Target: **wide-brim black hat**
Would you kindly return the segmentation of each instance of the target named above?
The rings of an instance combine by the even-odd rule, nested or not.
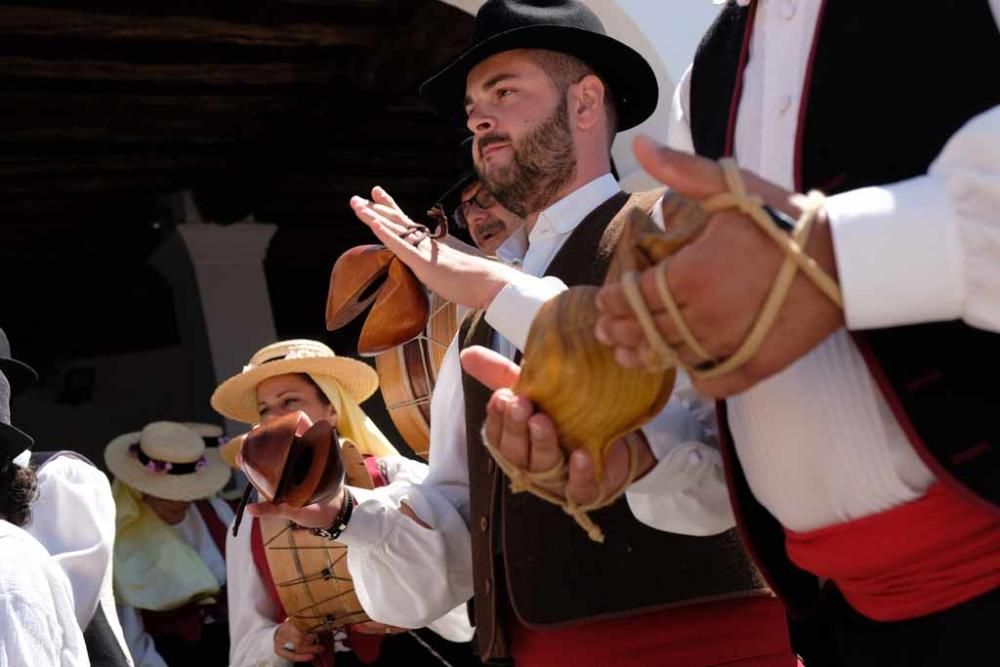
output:
[[[462,141],[459,150],[459,164],[463,174],[460,178],[435,200],[434,204],[441,204],[444,208],[446,213],[450,215],[460,203],[462,191],[479,177],[475,169],[472,155],[473,137],[469,136]]]
[[[19,429],[9,424],[4,423],[0,423],[0,461],[11,460],[25,450],[34,446],[34,439]]]
[[[12,393],[16,395],[22,391],[38,379],[37,373],[33,368],[18,360],[7,357],[0,357],[0,371],[6,375],[11,385]]]
[[[39,378],[36,371],[28,365],[12,357],[9,341],[4,330],[0,327],[0,370],[7,378],[11,387],[11,393],[16,395]]]
[[[581,2],[570,0],[539,1],[488,0],[477,13],[471,47],[440,72],[423,83],[420,94],[443,116],[465,121],[464,103],[468,73],[479,63],[495,54],[516,49],[542,49],[560,52],[575,56],[590,66],[607,82],[615,99],[619,131],[631,128],[646,120],[655,110],[658,99],[658,84],[652,68],[642,55],[627,45],[607,35],[603,25],[595,14]]]

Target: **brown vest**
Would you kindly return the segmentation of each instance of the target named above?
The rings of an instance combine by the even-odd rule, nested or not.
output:
[[[479,440],[490,391],[466,374],[463,378],[467,422],[470,484],[470,530],[472,538],[474,577],[474,608],[479,651],[484,660],[508,654],[506,637],[499,616],[504,592],[519,621],[532,628],[558,627],[602,619],[633,615],[673,606],[762,593],[766,591],[733,530],[711,537],[695,537],[658,531],[635,520],[623,496],[614,504],[591,514],[606,536],[605,544],[595,543],[559,508],[526,493],[510,494],[503,475]],[[545,273],[560,278],[568,285],[601,284],[630,208],[652,209],[661,192],[653,191],[630,196],[620,192],[591,212],[569,237]],[[466,319],[459,336],[463,348],[475,344],[488,346],[494,332],[479,312]]]

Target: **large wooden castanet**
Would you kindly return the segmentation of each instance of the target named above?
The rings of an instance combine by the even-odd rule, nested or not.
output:
[[[261,533],[268,565],[279,596],[288,618],[303,632],[318,633],[369,620],[357,598],[347,565],[347,546],[318,536],[283,519],[266,517],[260,519]],[[370,489],[374,486],[362,456],[352,442],[342,439],[341,444],[347,483],[354,487]]]
[[[426,460],[429,452],[430,408],[431,397],[445,353],[459,326],[458,307],[434,294],[430,294],[430,316],[425,329],[418,337],[375,357],[382,395],[390,416],[400,434],[415,453]]]
[[[382,245],[366,245],[352,248],[340,256],[332,269],[326,307],[326,328],[331,331],[343,327],[359,315],[371,304],[371,310],[365,319],[359,338],[358,355],[368,356],[384,352],[401,344],[420,334],[426,325],[429,306],[425,290],[410,269]]]
[[[594,328],[598,315],[595,286],[576,286],[542,306],[533,321],[525,347],[521,373],[513,392],[527,398],[554,421],[562,448],[568,453],[578,448],[585,448],[593,457],[596,479],[603,480],[605,458],[610,445],[617,439],[639,427],[658,413],[668,401],[676,376],[675,369],[653,372],[623,368],[614,359],[612,349],[596,340]],[[668,232],[661,231],[646,213],[638,209],[631,211],[608,272],[606,283],[618,281],[626,271],[640,271],[654,265],[688,243],[703,230],[707,217],[698,204],[677,196],[666,196],[663,205]]]
[[[298,507],[318,502],[340,492],[344,479],[344,466],[337,443],[337,433],[331,423],[324,420],[314,424],[304,412],[297,411],[255,428],[246,435],[236,456],[237,464],[261,496],[264,501]]]

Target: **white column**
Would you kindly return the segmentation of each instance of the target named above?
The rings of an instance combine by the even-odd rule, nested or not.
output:
[[[276,225],[255,223],[238,223],[225,226],[195,222],[178,224],[175,233],[154,255],[151,261],[174,286],[181,335],[199,369],[193,375],[201,386],[192,391],[206,400],[221,381],[240,371],[253,352],[277,339],[263,263],[269,243],[276,230]],[[243,431],[247,426],[226,420],[226,433],[232,435]],[[209,364],[211,373],[202,367]]]

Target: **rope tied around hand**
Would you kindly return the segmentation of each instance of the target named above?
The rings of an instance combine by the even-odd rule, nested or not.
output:
[[[629,454],[629,472],[623,484],[615,492],[608,493],[602,481],[599,485],[599,496],[591,503],[579,504],[567,496],[568,468],[565,454],[561,449],[558,462],[546,471],[531,471],[513,464],[496,448],[487,439],[484,425],[481,434],[482,442],[500,469],[510,480],[510,489],[512,493],[530,492],[541,499],[560,507],[584,529],[590,539],[600,543],[604,543],[604,534],[587,514],[592,511],[612,504],[621,496],[638,475],[638,458],[633,451],[629,436],[625,436]]]
[[[738,166],[732,158],[725,158],[719,161],[728,191],[714,195],[700,203],[708,214],[735,208],[749,217],[786,255],[769,293],[746,338],[736,352],[724,360],[717,359],[704,348],[687,325],[668,287],[666,275],[668,261],[662,261],[653,269],[654,284],[659,297],[685,343],[703,362],[695,367],[684,364],[659,332],[641,291],[636,272],[628,272],[622,276],[623,292],[642,329],[647,345],[639,349],[643,363],[653,369],[665,369],[681,365],[695,379],[708,379],[723,376],[739,368],[757,353],[775,321],[787,296],[797,271],[802,271],[825,296],[842,309],[843,303],[839,286],[804,250],[810,234],[823,208],[824,196],[816,190],[806,195],[795,194],[791,201],[803,211],[791,234],[787,235],[776,226],[759,195],[748,193]]]

